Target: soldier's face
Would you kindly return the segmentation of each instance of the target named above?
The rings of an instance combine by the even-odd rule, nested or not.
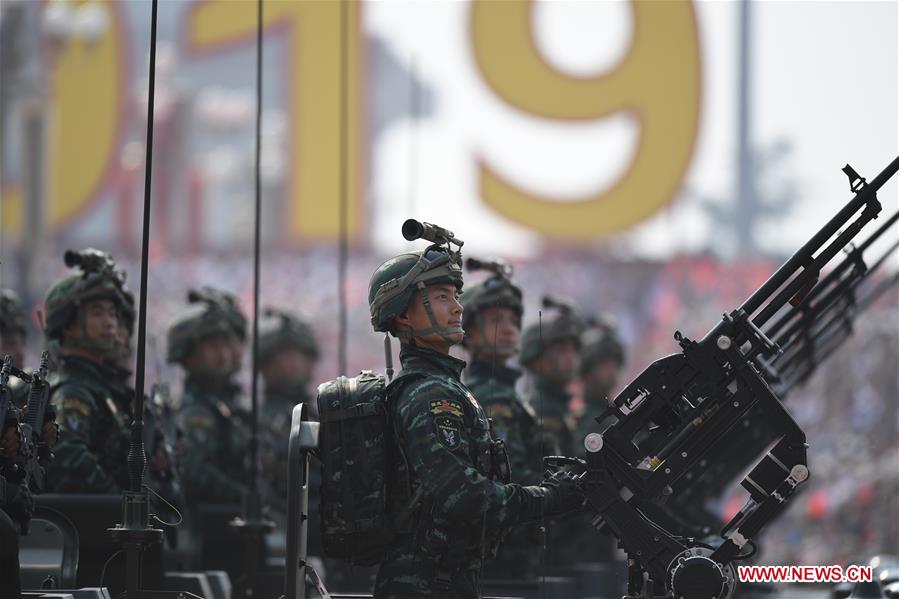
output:
[[[585,375],[583,378],[584,387],[594,391],[594,396],[609,395],[611,400],[611,392],[617,387],[622,365],[616,360],[603,360],[594,365]]]
[[[92,341],[99,341],[114,348],[118,340],[119,322],[119,313],[114,301],[103,299],[87,301],[83,306],[82,311],[83,322],[76,318],[65,330],[65,338],[70,339],[85,338]]]
[[[459,300],[459,292],[453,284],[437,284],[426,287],[429,300],[436,322],[436,326],[444,329],[452,327],[461,329],[461,325],[463,308]],[[416,292],[411,301],[406,313],[396,318],[399,326],[419,330],[427,329],[433,326],[423,303],[420,293]],[[438,333],[431,333],[414,339],[416,344],[444,353],[448,353],[450,346],[461,343],[465,332],[446,334],[450,342]]]
[[[25,346],[24,337],[20,332],[10,332],[5,334],[0,335],[0,356],[10,355],[14,365],[21,368],[23,367]]]
[[[261,369],[264,378],[268,387],[275,389],[288,389],[306,385],[312,378],[316,362],[314,357],[293,348],[288,348],[277,352]]]
[[[577,346],[572,340],[555,341],[548,346],[541,356],[534,361],[536,373],[563,384],[570,382],[576,375],[579,362],[579,354]]]
[[[217,334],[203,338],[185,362],[187,369],[192,372],[219,376],[228,376],[239,368],[239,364],[235,362],[235,353],[233,339],[226,335]]]
[[[515,352],[519,342],[520,331],[518,317],[513,309],[502,306],[483,309],[478,316],[479,321],[465,331],[466,343],[475,353],[487,359],[493,358],[499,361],[504,361],[510,358]]]

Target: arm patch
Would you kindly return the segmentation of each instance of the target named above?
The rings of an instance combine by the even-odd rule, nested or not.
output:
[[[78,433],[88,431],[90,427],[90,423],[94,410],[93,403],[76,396],[65,396],[60,399],[61,411],[61,428],[65,430]]]
[[[437,400],[431,400],[429,403],[429,410],[432,415],[436,416],[440,416],[444,415],[457,418],[461,418],[463,415],[463,408],[460,402],[450,399],[441,399]]]
[[[434,419],[435,434],[439,443],[451,451],[458,449],[462,443],[462,424],[458,419],[446,416],[439,416]]]

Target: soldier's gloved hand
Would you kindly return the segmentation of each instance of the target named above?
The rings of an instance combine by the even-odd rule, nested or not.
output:
[[[546,490],[546,496],[545,514],[551,516],[560,515],[580,509],[585,501],[585,496],[578,484],[577,478],[566,472],[554,472],[539,485]]]
[[[21,522],[30,520],[34,511],[34,503],[33,498],[29,490],[24,486],[6,482],[5,487],[5,497],[3,503],[3,509],[15,520]]]

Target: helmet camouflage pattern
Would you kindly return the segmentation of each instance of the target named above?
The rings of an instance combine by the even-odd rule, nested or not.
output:
[[[310,324],[286,312],[270,308],[265,311],[265,316],[259,324],[258,359],[260,364],[264,364],[279,352],[285,349],[294,349],[315,359],[319,358],[319,347],[315,337],[314,331]]]
[[[566,302],[557,302],[544,297],[544,306],[557,308],[559,312],[553,319],[542,323],[538,322],[528,325],[521,334],[519,362],[524,365],[539,357],[552,344],[563,341],[572,341],[579,350],[581,346],[581,332],[585,323],[575,314],[572,306]]]
[[[464,308],[463,319],[463,327],[466,328],[474,323],[477,317],[483,309],[500,306],[510,308],[516,313],[520,327],[523,311],[522,294],[521,289],[504,276],[496,275],[476,284],[469,286],[461,296],[461,301]]]
[[[625,347],[613,323],[612,325],[600,325],[584,332],[581,338],[582,345],[580,367],[580,372],[582,376],[592,369],[595,365],[608,360],[616,361],[623,366],[625,362]]]
[[[181,363],[204,338],[221,335],[242,340],[246,334],[246,319],[240,311],[236,298],[232,295],[207,288],[197,291],[191,290],[188,295],[190,305],[175,318],[169,326],[167,338],[167,361],[171,363]]]
[[[193,303],[202,302],[216,307],[220,313],[229,323],[234,333],[240,341],[246,341],[248,334],[248,321],[241,309],[237,295],[205,286],[199,289],[191,289],[188,294],[188,302]]]
[[[400,254],[383,263],[373,274],[369,283],[369,302],[372,327],[377,332],[389,332],[397,336],[397,332],[393,330],[393,319],[406,310],[415,292],[428,286],[443,283],[451,283],[461,290],[463,284],[461,262],[458,252],[451,252],[439,245],[432,245],[424,250]]]

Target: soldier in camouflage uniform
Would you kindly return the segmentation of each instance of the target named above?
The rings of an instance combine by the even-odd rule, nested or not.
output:
[[[50,378],[51,389],[50,400],[58,415],[60,440],[55,450],[56,458],[47,468],[48,488],[55,492],[94,493],[117,493],[129,486],[126,458],[129,442],[130,413],[134,392],[122,377],[118,364],[124,350],[120,337],[128,304],[124,273],[116,269],[109,256],[95,250],[84,250],[81,273],[68,276],[51,286],[45,300],[45,333],[49,346],[59,360],[59,366]]]
[[[422,251],[405,253],[388,260],[375,271],[369,285],[369,301],[374,329],[400,338],[402,372],[391,390],[390,417],[399,451],[388,485],[388,504],[398,533],[378,571],[374,592],[375,598],[479,597],[479,571],[492,546],[507,528],[548,515],[576,510],[584,500],[573,479],[560,474],[537,486],[526,487],[509,482],[483,408],[459,379],[465,363],[449,355],[449,348],[463,340],[462,307],[457,297],[463,281],[458,253],[437,244]]]
[[[13,463],[14,456],[18,450],[20,441],[15,419],[11,418],[0,420],[0,597],[19,597],[21,590],[19,571],[19,543],[20,523],[31,518],[33,511],[33,500],[27,488],[7,480],[4,474]]]
[[[596,418],[609,407],[609,403],[613,398],[612,393],[616,387],[625,359],[624,347],[614,327],[610,326],[602,326],[586,331],[582,337],[582,347],[579,374],[583,389],[584,411],[578,416],[576,439],[583,439],[587,434],[604,430],[615,419],[611,417],[601,423],[597,423]],[[578,456],[585,457],[586,449],[580,444]]]
[[[523,311],[521,290],[508,277],[497,274],[480,283],[468,287],[462,294],[464,339],[463,346],[470,351],[471,360],[465,372],[467,385],[492,421],[494,434],[504,441],[511,467],[513,481],[522,484],[532,483],[542,477],[541,457],[539,453],[539,431],[533,409],[521,401],[515,390],[516,383],[522,372],[507,365],[507,361],[517,353]]]
[[[188,297],[193,301],[186,310],[177,317],[169,327],[167,357],[168,362],[180,365],[186,374],[178,424],[185,435],[185,447],[182,462],[182,474],[185,494],[190,504],[239,504],[249,491],[245,465],[250,435],[246,425],[248,418],[246,411],[236,403],[241,389],[233,380],[240,367],[240,355],[237,351],[240,329],[235,315],[236,303],[225,303],[212,296],[192,292]]]
[[[528,403],[536,412],[541,431],[542,456],[554,455],[575,456],[575,420],[568,407],[572,398],[566,388],[577,374],[578,354],[580,347],[579,336],[582,324],[571,308],[563,305],[556,316],[530,325],[522,332],[520,362],[530,377]],[[541,556],[545,567],[557,572],[570,566],[578,557],[570,541],[580,528],[588,524],[576,516],[563,520],[559,520],[546,527],[545,545]],[[544,297],[544,307],[550,307],[553,301]]]
[[[522,372],[507,365],[507,361],[517,353],[523,310],[521,289],[510,281],[508,266],[483,282],[466,287],[461,297],[463,308],[464,347],[470,351],[471,361],[466,369],[466,384],[490,418],[494,434],[504,442],[511,469],[512,481],[523,485],[535,483],[542,478],[542,457],[540,451],[540,432],[533,409],[518,397],[515,385]],[[490,561],[484,573],[485,578],[520,580],[534,577],[539,565],[540,554],[539,537],[536,525],[525,525],[506,536],[494,559]]]
[[[24,370],[25,345],[27,330],[18,296],[11,289],[1,289],[0,294],[0,358],[8,354],[12,359],[14,366]],[[27,400],[28,387],[19,378],[11,377],[8,383],[8,390],[11,395],[12,403],[18,408],[23,408]]]
[[[26,325],[18,297],[11,289],[1,289],[0,294],[0,356],[10,355],[15,366],[22,368],[24,360],[26,333]]]
[[[548,322],[530,324],[522,334],[521,343],[520,363],[530,375],[532,387],[527,401],[536,412],[543,432],[543,455],[574,455],[575,448],[574,429],[575,424],[569,408],[571,397],[566,388],[577,374],[578,354],[580,347],[580,321],[571,313],[564,311]]]
[[[261,406],[260,424],[263,428],[263,478],[271,483],[273,496],[269,497],[273,506],[284,509],[287,491],[287,445],[290,433],[292,410],[296,404],[303,403],[309,407],[313,418],[317,419],[317,405],[308,390],[319,355],[319,350],[313,329],[309,324],[286,312],[269,309],[259,324],[258,364],[265,386],[264,400]]]
[[[600,422],[595,419],[607,409],[618,380],[625,358],[624,347],[613,324],[603,323],[583,333],[579,375],[582,385],[584,405],[584,410],[578,417],[575,437],[578,456],[586,459],[586,449],[582,443],[588,433],[604,431],[615,419],[612,415]],[[579,560],[585,562],[609,562],[615,560],[616,540],[608,535],[601,535],[584,522],[582,526],[575,528],[568,547],[574,548]]]

